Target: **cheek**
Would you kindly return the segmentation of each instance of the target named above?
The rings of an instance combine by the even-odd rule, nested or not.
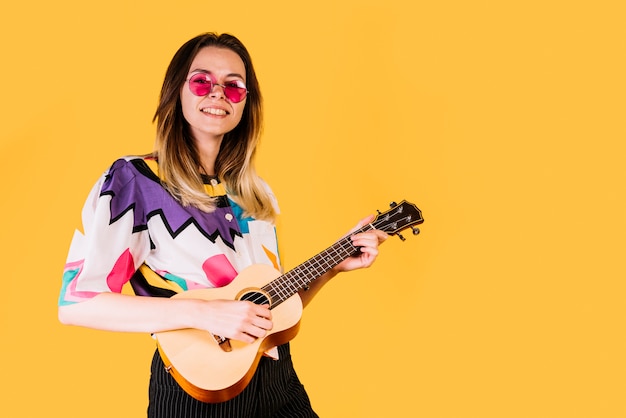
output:
[[[243,118],[246,108],[245,107],[245,101],[239,104],[243,104],[243,105],[235,107],[235,113],[236,111],[235,117],[236,115],[237,124],[239,124]]]
[[[182,113],[185,119],[189,122],[190,117],[194,114],[193,109],[194,111],[195,104],[192,97],[189,97],[183,92],[180,97],[180,100]]]

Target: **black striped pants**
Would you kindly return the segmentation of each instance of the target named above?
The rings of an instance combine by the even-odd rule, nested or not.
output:
[[[262,356],[255,374],[243,392],[236,397],[226,402],[211,404],[198,401],[183,391],[170,374],[165,371],[164,365],[157,351],[153,357],[149,390],[148,418],[296,418],[317,418],[318,416],[312,409],[307,393],[298,378],[292,364],[288,343],[278,347],[280,359],[276,361]]]

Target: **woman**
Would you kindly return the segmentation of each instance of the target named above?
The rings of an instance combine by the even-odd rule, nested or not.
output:
[[[250,56],[242,43],[232,35],[208,33],[192,38],[177,51],[167,70],[156,114],[157,134],[154,153],[141,157],[127,157],[117,160],[94,186],[83,209],[84,233],[76,232],[69,251],[59,303],[59,318],[62,323],[106,330],[150,333],[189,328],[201,329],[226,338],[252,343],[272,329],[272,315],[267,306],[236,300],[204,300],[168,298],[176,293],[190,289],[220,287],[230,283],[241,270],[252,264],[268,264],[280,270],[275,228],[278,210],[272,191],[256,174],[253,163],[262,123],[262,99]],[[182,390],[165,370],[158,351],[153,358],[149,394],[148,416],[153,417],[315,417],[309,400],[293,369],[287,344],[277,347],[276,360],[263,356],[252,380],[241,394],[226,402],[208,403],[197,401]],[[338,273],[370,266],[378,255],[378,245],[388,237],[382,231],[356,233],[351,239],[360,252],[357,256],[348,258],[313,282],[308,290],[299,292],[305,307],[326,282]],[[121,291],[126,282],[131,284],[134,295]],[[358,228],[373,220],[371,216],[359,222]]]

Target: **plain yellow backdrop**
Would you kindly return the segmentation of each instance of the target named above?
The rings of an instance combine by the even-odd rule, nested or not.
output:
[[[304,313],[300,335],[292,342],[295,365],[321,417],[626,418],[625,259],[625,206],[626,14],[622,1],[461,1],[244,1],[235,2],[115,0],[101,2],[33,0],[0,5],[2,208],[2,266],[0,415],[15,417],[145,417],[149,361],[155,345],[148,335],[110,333],[62,326],[56,320],[56,301],[67,249],[89,187],[117,156],[150,152],[155,131],[151,121],[165,68],[176,49],[188,39],[204,31],[232,32],[250,48],[264,92],[267,117],[257,168],[277,193],[283,213],[278,228],[286,268],[293,267],[332,243],[362,217],[403,198],[420,206],[426,219],[420,235],[389,239],[372,269],[349,273],[333,281]]]

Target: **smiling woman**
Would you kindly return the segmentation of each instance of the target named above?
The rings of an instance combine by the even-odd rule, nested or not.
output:
[[[244,45],[231,35],[202,35],[184,44],[174,56],[167,70],[161,93],[161,99],[154,118],[157,123],[157,138],[154,156],[159,158],[160,173],[169,191],[185,205],[190,204],[209,210],[213,207],[212,198],[205,193],[201,174],[217,176],[226,182],[248,212],[259,218],[274,219],[276,214],[264,186],[256,174],[251,159],[258,144],[263,120],[262,98],[259,85],[250,55]],[[219,77],[220,84],[239,82],[247,86],[245,97],[226,95],[225,89],[219,86],[213,87],[203,96],[190,81],[197,74],[207,74],[212,83]],[[225,116],[210,117],[209,108],[213,113],[226,112]]]
[[[188,329],[206,335],[208,331],[215,336],[215,344],[234,355],[263,340],[280,321],[277,312],[272,313],[269,299],[187,297],[188,291],[228,286],[249,266],[278,274],[281,269],[275,225],[279,209],[271,189],[255,172],[253,160],[261,129],[262,115],[261,94],[249,54],[239,40],[231,35],[207,33],[194,38],[183,45],[175,55],[167,70],[155,118],[157,122],[157,139],[154,152],[142,157],[127,156],[116,160],[91,190],[83,211],[83,233],[76,232],[68,255],[59,302],[59,317],[62,323],[107,330],[158,333]],[[288,341],[295,335],[282,339],[267,339],[255,360],[256,370],[249,380],[236,382],[237,389],[208,400],[181,383],[181,376],[161,349],[155,352],[152,363],[148,412],[148,417],[316,417],[308,397],[293,368]],[[301,289],[295,288],[292,303],[304,307],[330,279],[340,272],[369,267],[377,257],[379,244],[388,237],[384,232],[374,229],[354,232],[345,239],[351,251],[343,260],[319,270],[312,283]],[[129,283],[135,295],[122,294],[122,288]],[[373,215],[360,221],[356,228],[370,224]],[[212,374],[227,373],[231,370],[210,370]]]

